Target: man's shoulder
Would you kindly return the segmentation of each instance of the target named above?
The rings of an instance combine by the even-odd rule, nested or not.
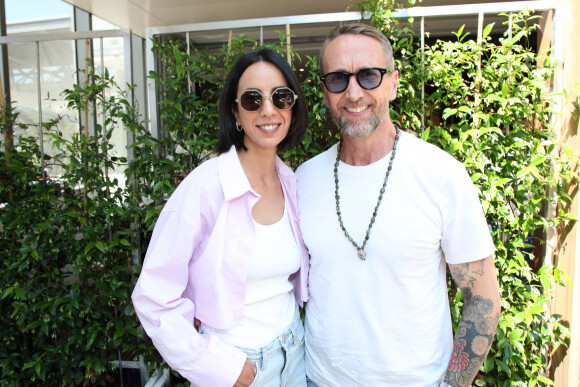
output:
[[[444,165],[451,166],[455,165],[457,167],[463,164],[462,163],[446,151],[434,144],[422,139],[413,133],[409,132],[404,132],[405,142],[409,148],[405,149],[412,158],[426,167],[441,168],[441,162]],[[403,150],[404,146],[398,149]]]
[[[332,163],[332,153],[335,152],[336,144],[334,146],[308,160],[303,163],[297,168],[296,173],[299,179],[314,175],[318,173],[322,170],[327,171],[329,163]]]

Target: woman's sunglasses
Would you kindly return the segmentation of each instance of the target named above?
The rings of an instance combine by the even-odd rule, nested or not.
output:
[[[383,77],[385,73],[392,73],[394,69],[374,68],[365,68],[355,73],[342,72],[342,71],[329,73],[325,74],[320,78],[329,92],[334,93],[341,93],[347,89],[351,76],[356,76],[357,81],[361,88],[368,90],[376,89],[382,82]]]
[[[293,90],[287,87],[279,87],[274,90],[270,96],[265,96],[255,89],[247,89],[234,101],[237,103],[247,112],[254,112],[260,110],[265,99],[270,99],[273,105],[280,110],[287,110],[292,108],[298,96],[293,91]]]

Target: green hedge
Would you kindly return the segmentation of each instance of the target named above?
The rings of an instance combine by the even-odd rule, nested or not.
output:
[[[91,68],[87,85],[77,85],[63,93],[70,109],[106,111],[106,121],[97,127],[97,136],[76,135],[69,139],[57,129],[56,121],[44,124],[51,142],[60,153],[48,161],[60,165],[64,174],[57,180],[44,181],[38,176],[40,153],[37,139],[21,137],[13,148],[4,141],[0,155],[0,336],[0,385],[62,385],[105,384],[105,376],[114,374],[111,361],[145,359],[152,367],[162,361],[140,328],[129,298],[138,273],[133,261],[141,261],[160,209],[183,176],[209,157],[218,135],[217,104],[223,80],[238,56],[259,44],[242,34],[216,54],[193,49],[189,56],[182,41],[155,43],[154,50],[165,70],[148,75],[157,82],[161,98],[159,106],[163,130],[161,139],[153,138],[110,74],[96,74]],[[546,368],[550,351],[567,340],[569,333],[547,306],[554,285],[564,284],[564,275],[558,268],[542,266],[539,254],[545,229],[574,219],[563,210],[569,201],[565,188],[574,178],[566,149],[558,142],[552,122],[560,113],[546,87],[556,66],[548,57],[541,69],[537,65],[539,58],[527,44],[536,27],[528,11],[511,16],[512,32],[492,39],[495,26],[487,26],[480,44],[459,30],[454,41],[438,41],[426,47],[422,65],[419,41],[387,11],[399,5],[391,1],[365,1],[358,6],[372,12],[371,22],[389,36],[393,43],[400,82],[398,99],[393,104],[392,117],[396,124],[441,147],[466,164],[478,189],[497,249],[496,262],[500,277],[503,311],[493,348],[477,379],[476,385],[550,385]],[[321,96],[317,58],[298,56],[280,33],[280,42],[269,45],[306,68],[299,74],[308,102],[311,125],[301,145],[281,156],[293,167],[324,150],[339,138]],[[128,131],[134,136],[130,160],[115,157],[110,139],[116,131]],[[451,306],[455,325],[460,313],[463,298],[450,281]],[[3,133],[18,124],[18,116],[8,109],[1,118]],[[122,190],[108,172],[125,166],[128,183]],[[546,217],[547,205],[557,205],[556,217]],[[422,102],[421,86],[428,92]]]

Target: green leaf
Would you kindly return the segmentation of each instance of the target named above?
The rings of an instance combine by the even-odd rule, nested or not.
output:
[[[442,118],[445,120],[451,116],[456,114],[457,113],[457,109],[446,108],[443,112]]]
[[[550,291],[552,287],[552,283],[550,279],[545,277],[546,276],[541,276],[540,279],[540,281],[545,292],[550,292]]]
[[[28,369],[33,367],[38,363],[35,361],[28,361],[30,362],[25,362],[23,368],[24,369]]]
[[[507,98],[509,91],[509,87],[507,83],[505,82],[503,82],[502,87],[502,97],[503,99]]]
[[[510,342],[520,341],[523,335],[523,330],[521,329],[515,329],[510,332],[509,337]]]
[[[555,382],[548,378],[541,375],[538,375],[538,380],[544,383],[551,385],[555,385]]]
[[[481,177],[484,174],[480,173],[473,173],[475,174],[471,175],[471,179],[473,183],[477,182]]]
[[[528,143],[520,141],[517,141],[512,144],[512,147],[516,148],[527,147],[528,145]]]
[[[2,299],[4,299],[10,295],[14,290],[16,286],[17,285],[12,285],[5,289],[4,290],[2,294]]]
[[[117,329],[114,335],[113,339],[116,340],[122,337],[125,333],[125,329],[124,328],[120,328],[118,329]]]
[[[95,245],[100,251],[104,252],[106,251],[106,247],[104,243],[101,241],[97,241],[96,240]]]
[[[495,359],[496,364],[498,365],[501,370],[508,374],[508,377],[511,376],[511,371],[507,365],[506,363],[499,359]]]
[[[493,359],[488,357],[485,361],[484,364],[484,369],[485,373],[489,373],[493,368],[494,364],[494,360]]]
[[[535,305],[529,308],[529,312],[532,314],[536,314],[541,313],[545,311],[545,307],[542,305]]]
[[[457,40],[461,40],[460,37],[462,36],[465,25],[462,25],[458,30],[456,33],[453,34],[459,39]]]
[[[502,186],[507,183],[511,181],[513,179],[509,178],[501,178],[492,181],[493,185],[497,187],[498,186]]]
[[[526,31],[524,30],[525,31],[521,31],[513,37],[510,43],[513,45],[513,44],[517,43],[520,39],[526,35]]]
[[[547,156],[538,156],[534,158],[530,164],[530,166],[536,166],[540,164],[544,163],[545,159],[546,161]]]
[[[486,26],[483,31],[482,36],[484,39],[487,38],[487,37],[491,32],[495,23],[491,23]]]
[[[88,340],[85,346],[85,350],[87,351],[88,350],[92,347],[95,340],[99,333],[99,330],[94,330],[96,331],[93,331]]]
[[[40,380],[44,380],[44,377],[42,373],[42,363],[38,362],[35,366],[35,371],[37,375],[42,379]]]

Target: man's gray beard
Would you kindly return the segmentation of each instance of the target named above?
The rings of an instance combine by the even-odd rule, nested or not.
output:
[[[369,120],[360,120],[360,122],[348,123],[345,117],[341,117],[338,121],[336,119],[335,122],[342,133],[347,135],[351,137],[364,137],[370,135],[379,125],[383,121],[378,119],[377,115],[372,115]]]

